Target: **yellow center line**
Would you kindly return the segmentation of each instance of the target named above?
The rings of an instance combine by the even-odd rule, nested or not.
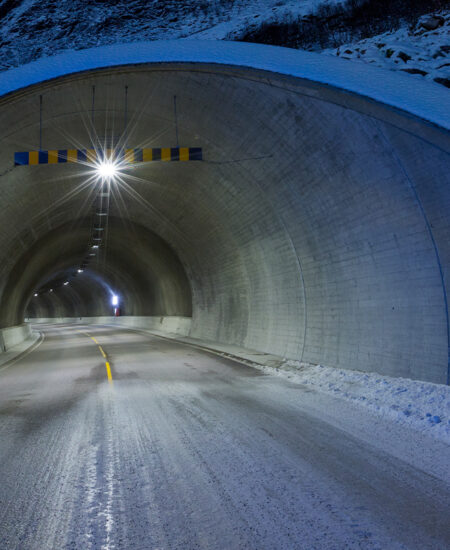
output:
[[[90,338],[97,344],[100,351],[104,359],[107,359],[107,355],[104,351],[102,347],[99,343],[96,338],[91,336],[87,333],[81,333],[84,334]],[[113,382],[112,374],[110,364],[108,361],[105,361],[105,364],[108,381],[111,383]]]
[[[107,362],[105,363],[106,369],[108,380],[111,384],[113,380],[112,378],[112,375],[110,366],[109,362]]]

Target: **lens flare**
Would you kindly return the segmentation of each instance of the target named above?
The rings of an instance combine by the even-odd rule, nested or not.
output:
[[[118,175],[119,171],[119,167],[117,163],[110,159],[105,159],[99,163],[96,167],[97,174],[100,179],[105,180],[111,181],[114,177]]]

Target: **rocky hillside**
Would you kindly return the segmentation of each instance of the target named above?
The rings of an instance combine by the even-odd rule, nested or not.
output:
[[[0,0],[0,70],[24,64],[40,57],[52,55],[67,49],[76,49],[116,43],[185,38],[240,40],[274,44],[311,50],[360,62],[365,62],[408,73],[417,78],[426,78],[447,86],[450,78],[449,69],[450,41],[449,37],[450,13],[447,0],[328,0],[166,0],[72,0],[68,2],[52,0]]]
[[[318,4],[318,0],[252,0],[73,0],[69,1],[51,0],[0,0],[0,70],[23,64],[42,56],[48,56],[66,49],[77,49],[114,43],[185,38],[224,39],[231,33],[238,35],[245,33],[254,21],[270,19],[273,15],[282,19],[308,13]]]
[[[393,32],[388,32],[355,42],[345,44],[337,48],[323,51],[325,53],[360,62],[373,64],[377,66],[401,71],[419,78],[425,78],[450,88],[450,12],[442,12],[421,17],[415,25],[407,26]]]

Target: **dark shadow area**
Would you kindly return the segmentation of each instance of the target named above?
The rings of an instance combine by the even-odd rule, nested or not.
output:
[[[310,50],[329,48],[335,48],[345,43],[359,40],[389,31],[397,30],[404,23],[414,24],[420,16],[435,10],[447,8],[450,4],[447,0],[347,0],[341,3],[321,2],[311,14],[290,20],[271,20],[262,22],[256,29],[250,30],[238,38],[242,41],[260,43]]]

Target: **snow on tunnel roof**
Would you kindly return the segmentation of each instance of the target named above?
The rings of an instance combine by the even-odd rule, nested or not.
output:
[[[79,72],[117,66],[158,63],[190,63],[213,64],[252,68],[305,79],[347,91],[404,111],[450,131],[450,95],[447,89],[437,84],[422,81],[390,71],[329,56],[281,47],[238,42],[190,40],[177,40],[142,42],[99,47],[75,51],[70,50],[56,56],[43,58],[28,64],[0,73],[0,97],[31,85]]]

